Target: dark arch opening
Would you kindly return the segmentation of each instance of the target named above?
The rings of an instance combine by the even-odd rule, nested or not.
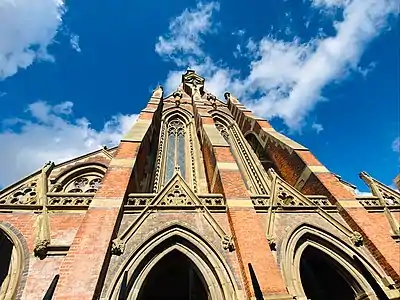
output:
[[[4,232],[0,230],[0,251],[1,255],[0,264],[0,288],[2,287],[5,282],[10,270],[11,265],[11,261],[13,246],[13,244],[4,233]]]
[[[313,247],[307,247],[302,254],[300,261],[300,273],[302,285],[307,298],[314,300],[334,300],[338,299],[345,300],[353,300],[357,299],[357,294],[359,290],[355,281],[347,270],[323,252]]]
[[[138,300],[160,300],[164,299],[185,300],[208,300],[208,291],[204,280],[191,260],[185,255],[179,251],[174,250],[163,257],[152,269],[148,275],[139,293]]]

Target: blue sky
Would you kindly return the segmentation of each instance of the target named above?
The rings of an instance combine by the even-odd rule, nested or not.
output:
[[[158,84],[162,84],[167,93],[176,89],[183,71],[191,67],[207,79],[206,88],[221,98],[224,91],[228,90],[258,114],[268,119],[276,129],[309,148],[328,169],[354,184],[361,190],[367,189],[357,176],[363,169],[379,180],[390,185],[399,171],[399,22],[396,0],[338,0],[202,1],[187,0],[151,1],[124,1],[2,0],[0,5],[0,142],[2,146],[0,166],[0,186],[4,186],[37,169],[47,160],[60,161],[97,149],[102,145],[116,145],[122,133],[130,128],[139,112],[146,105],[151,91]]]

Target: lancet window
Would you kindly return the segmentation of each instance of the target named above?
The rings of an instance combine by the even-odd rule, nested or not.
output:
[[[185,124],[179,119],[175,119],[169,122],[167,131],[168,135],[167,140],[167,147],[165,169],[165,176],[164,181],[166,182],[170,180],[173,176],[175,167],[179,167],[182,177],[185,178],[186,176],[186,158],[185,151],[186,141],[185,134],[186,136]]]
[[[237,126],[234,122],[228,126],[225,121],[220,119],[219,117],[215,117],[216,126],[222,136],[231,147],[231,151],[237,162],[245,181],[247,187],[250,192],[254,194],[267,194],[269,189],[266,179],[267,177],[264,170],[257,165],[259,165],[258,158],[254,154]]]

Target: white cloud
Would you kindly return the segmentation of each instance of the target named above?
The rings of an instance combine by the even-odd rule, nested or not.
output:
[[[372,196],[374,195],[370,192],[365,192],[361,191],[356,188],[354,191],[357,196]]]
[[[332,21],[336,32],[331,36],[319,35],[308,41],[301,41],[298,37],[290,42],[277,39],[267,35],[258,41],[250,38],[245,46],[248,51],[245,55],[249,60],[250,69],[248,73],[225,69],[225,65],[219,61],[215,62],[201,47],[204,42],[200,37],[209,31],[195,30],[189,40],[188,47],[176,46],[182,44],[172,42],[165,52],[176,62],[178,67],[189,66],[207,79],[205,88],[222,98],[221,91],[229,90],[240,98],[242,102],[263,117],[280,117],[291,130],[299,130],[304,124],[305,118],[314,108],[318,102],[325,100],[322,91],[325,86],[343,80],[352,71],[357,70],[360,59],[369,42],[381,33],[389,15],[396,13],[396,0],[315,0],[311,2],[313,9],[332,9],[341,8],[343,16],[342,21]],[[170,24],[170,33],[165,37],[160,37],[158,41],[167,41],[184,40],[175,27],[175,20]],[[189,29],[194,21],[193,15],[199,12],[199,5],[196,12],[185,10],[178,20],[186,19]],[[202,28],[212,28],[211,19],[212,9],[208,9]],[[177,82],[177,73],[173,71],[168,74],[175,80],[167,79],[168,84]]]
[[[81,49],[79,45],[79,36],[75,34],[72,34],[70,38],[70,43],[72,48],[79,53],[80,51],[81,53]]]
[[[174,57],[177,64],[184,65],[184,62],[177,58],[177,55],[182,54],[187,54],[202,55],[203,52],[200,46],[203,41],[201,36],[212,31],[212,26],[211,17],[213,12],[219,10],[219,3],[215,2],[211,2],[207,4],[204,4],[200,2],[195,9],[185,9],[182,14],[170,22],[169,27],[169,34],[164,37],[160,36],[154,50],[161,56]]]
[[[400,153],[400,137],[397,137],[392,143],[392,149],[395,153],[396,152]]]
[[[65,10],[65,5],[63,0],[38,0],[34,1],[26,0],[2,0],[0,3],[0,80],[15,74],[19,68],[26,68],[32,64],[35,60],[43,60],[52,61],[55,59],[47,52],[47,48],[52,42],[62,21],[62,17]]]
[[[322,124],[316,123],[314,122],[311,127],[312,127],[312,130],[313,128],[316,132],[318,134],[325,129],[323,128]]]
[[[137,115],[116,115],[106,122],[101,130],[94,129],[86,118],[72,119],[73,102],[64,102],[53,106],[43,101],[38,101],[29,105],[27,110],[28,116],[22,119],[7,120],[3,122],[4,129],[0,133],[0,145],[8,145],[1,150],[3,159],[0,163],[0,186],[4,186],[25,176],[39,168],[48,160],[58,163],[97,149],[104,145],[111,146],[117,145],[122,135],[129,130],[136,120]]]

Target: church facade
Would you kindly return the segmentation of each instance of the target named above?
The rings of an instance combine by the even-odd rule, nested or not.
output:
[[[360,196],[355,193],[355,187],[331,172],[305,147],[274,130],[267,121],[256,116],[227,91],[224,102],[206,91],[206,81],[192,70],[182,75],[182,82],[173,94],[164,97],[162,87],[156,88],[132,128],[115,148],[103,148],[57,165],[51,162],[45,164],[42,169],[0,191],[0,299],[152,300],[157,299],[224,300],[271,299],[281,300],[380,299],[400,299],[400,193],[383,184],[363,171],[360,176],[371,189],[372,196]]]

